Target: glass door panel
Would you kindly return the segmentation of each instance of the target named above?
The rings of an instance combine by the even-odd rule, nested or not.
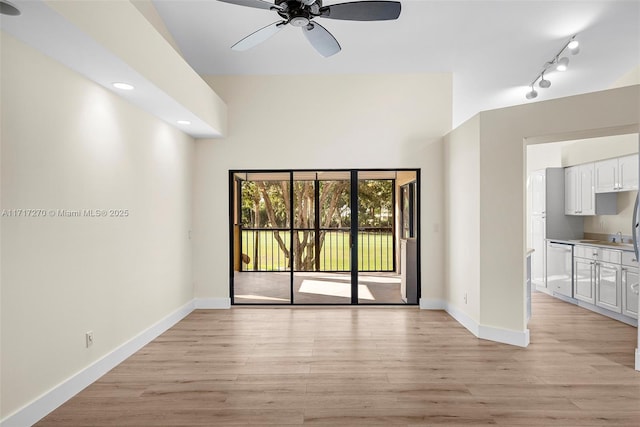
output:
[[[287,304],[291,303],[290,250],[291,235],[289,213],[289,197],[290,173],[245,173],[243,179],[238,180],[235,192],[238,202],[239,212],[236,236],[238,250],[234,251],[235,260],[234,285],[234,303],[250,303]]]
[[[351,304],[350,250],[349,237],[350,225],[349,192],[350,184],[348,172],[304,172],[299,174],[294,174],[294,266],[294,302],[301,304]]]
[[[363,304],[398,304],[403,303],[401,292],[401,279],[396,269],[396,239],[394,234],[395,226],[395,203],[397,190],[395,184],[396,172],[380,171],[358,172],[358,235],[357,239],[358,249],[358,303]]]

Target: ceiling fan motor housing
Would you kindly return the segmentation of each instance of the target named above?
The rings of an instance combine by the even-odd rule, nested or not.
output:
[[[322,4],[322,0],[276,0],[275,4],[283,8],[277,12],[282,18],[287,19],[288,23],[297,27],[304,27],[308,25],[315,15],[317,15]]]

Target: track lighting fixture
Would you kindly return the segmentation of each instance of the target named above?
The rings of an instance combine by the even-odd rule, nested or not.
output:
[[[539,87],[545,89],[551,87],[551,81],[545,78],[545,73],[555,70],[558,71],[566,71],[569,63],[569,58],[566,56],[560,56],[566,51],[570,52],[573,55],[579,53],[579,41],[575,39],[577,35],[573,35],[557,54],[549,61],[545,63],[542,70],[530,84],[531,90],[525,94],[526,99],[532,99],[536,98],[538,94],[534,89],[534,85],[538,82]]]

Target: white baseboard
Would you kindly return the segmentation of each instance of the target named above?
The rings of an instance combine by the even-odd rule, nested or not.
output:
[[[640,371],[640,348],[636,348],[635,353],[635,370]]]
[[[420,309],[443,309],[453,318],[478,338],[502,343],[522,347],[528,347],[530,340],[529,330],[519,331],[502,329],[480,324],[461,310],[443,300],[426,300],[420,299]]]
[[[484,325],[480,325],[478,337],[484,339],[501,343],[522,347],[527,347],[530,342],[530,333],[528,329],[524,331],[507,330],[505,329],[492,327]]]
[[[30,426],[34,424],[88,386],[157,337],[173,326],[193,311],[195,307],[194,300],[192,300],[143,331],[133,338],[118,347],[109,353],[23,407],[0,421],[0,427],[21,427]]]
[[[229,309],[231,306],[231,302],[230,298],[197,298],[193,301],[195,301],[195,309]]]
[[[446,302],[444,300],[438,299],[430,299],[420,298],[419,303],[419,305],[420,309],[433,310],[445,310],[446,306]]]
[[[446,304],[445,311],[452,317],[473,334],[477,337],[479,336],[479,324],[472,318],[461,310],[450,304]]]

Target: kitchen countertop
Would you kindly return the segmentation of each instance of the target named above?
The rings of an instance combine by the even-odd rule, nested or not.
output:
[[[570,244],[575,245],[581,245],[599,247],[601,248],[618,250],[630,252],[634,251],[632,243],[617,243],[586,239],[582,240],[572,240],[558,239],[548,238],[547,241]]]

